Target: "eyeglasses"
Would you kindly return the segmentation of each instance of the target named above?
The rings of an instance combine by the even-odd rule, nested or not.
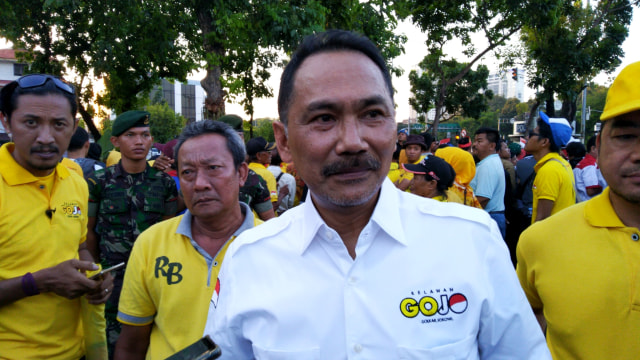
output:
[[[48,80],[52,80],[56,87],[70,94],[75,94],[75,91],[72,85],[68,84],[62,80],[58,78],[51,75],[41,74],[29,74],[31,75],[26,75],[16,80],[17,84],[23,89],[32,88],[36,88],[45,85]]]

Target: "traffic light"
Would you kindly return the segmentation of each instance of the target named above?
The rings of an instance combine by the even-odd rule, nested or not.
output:
[[[512,79],[517,81],[518,79],[517,68],[513,68],[512,71]]]

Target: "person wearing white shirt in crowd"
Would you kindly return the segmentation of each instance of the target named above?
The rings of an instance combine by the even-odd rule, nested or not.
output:
[[[306,37],[282,74],[278,103],[281,122],[274,123],[274,131],[281,157],[286,162],[293,161],[309,189],[309,201],[262,225],[259,230],[244,232],[229,248],[220,273],[220,296],[212,298],[205,332],[222,348],[222,359],[399,359],[457,358],[461,359],[551,359],[543,335],[515,275],[508,252],[495,223],[485,212],[458,204],[441,203],[397,190],[386,177],[394,150],[396,126],[390,75],[381,54],[370,40],[350,32],[334,30]]]
[[[575,181],[578,202],[586,201],[599,194],[606,188],[607,184],[602,175],[597,163],[598,150],[596,144],[596,136],[592,136],[587,143],[587,152],[585,156],[576,166],[573,170]]]
[[[271,150],[271,163],[267,169],[275,176],[279,195],[279,201],[278,214],[282,214],[294,206],[294,202],[296,185],[295,177],[294,176],[283,171],[281,167],[282,162],[277,149],[278,148]],[[286,187],[288,191],[282,191]],[[280,195],[285,193],[287,195]]]

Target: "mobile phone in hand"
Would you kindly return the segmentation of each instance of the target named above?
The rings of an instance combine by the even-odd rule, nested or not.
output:
[[[125,266],[125,262],[122,262],[114,266],[102,270],[96,274],[93,275],[89,277],[89,279],[96,280],[101,278],[106,274],[113,271],[123,268]]]

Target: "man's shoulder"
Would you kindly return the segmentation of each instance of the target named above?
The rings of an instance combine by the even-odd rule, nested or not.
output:
[[[419,216],[441,218],[447,218],[457,220],[461,223],[475,224],[489,229],[492,221],[493,221],[486,211],[454,202],[441,202],[430,199],[424,198],[405,192],[400,192],[401,202],[401,211],[408,213],[416,211]]]
[[[530,242],[541,243],[552,243],[562,240],[557,238],[559,229],[566,229],[569,225],[572,230],[562,234],[563,237],[569,237],[573,236],[583,227],[590,227],[585,220],[585,207],[588,201],[568,207],[553,215],[541,221],[537,221],[526,229],[522,234],[518,243],[526,244]]]
[[[156,247],[161,244],[159,242],[165,241],[169,239],[173,239],[175,236],[179,236],[176,231],[184,215],[180,215],[169,219],[161,221],[152,225],[138,236],[134,245],[140,243],[140,246],[148,246],[149,242],[154,245],[151,247]]]

